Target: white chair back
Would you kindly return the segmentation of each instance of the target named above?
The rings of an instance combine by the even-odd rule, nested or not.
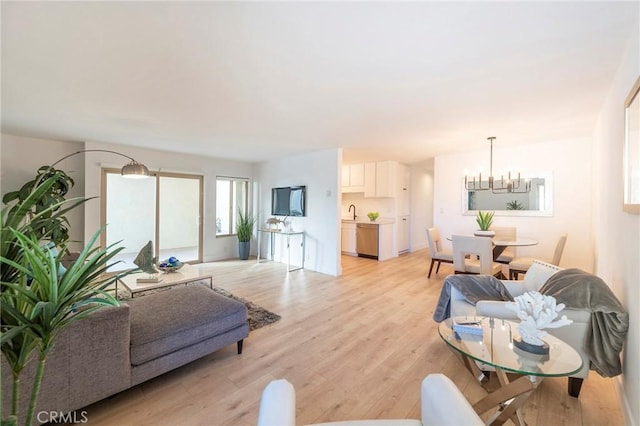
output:
[[[477,237],[454,235],[452,236],[453,246],[453,258],[455,271],[461,273],[476,273],[493,275],[494,268],[492,244],[491,238],[487,237]],[[479,267],[471,268],[469,264],[464,258],[468,255],[474,255],[478,257]]]
[[[430,254],[432,258],[437,257],[437,253],[443,251],[443,249],[439,231],[437,227],[427,229],[427,237],[429,246]]]
[[[567,238],[567,234],[566,233],[561,235],[558,241],[555,249],[553,258],[551,262],[552,265],[558,266],[560,262],[566,242]]]

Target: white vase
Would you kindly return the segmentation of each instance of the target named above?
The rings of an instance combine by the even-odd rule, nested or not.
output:
[[[477,236],[493,237],[495,236],[495,232],[492,230],[485,230],[487,231],[480,230],[476,230],[475,232],[474,230],[474,235]]]

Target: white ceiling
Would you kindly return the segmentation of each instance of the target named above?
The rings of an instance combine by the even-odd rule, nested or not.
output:
[[[437,154],[487,148],[486,136],[498,136],[494,147],[590,136],[629,38],[637,36],[638,2],[98,2],[2,2],[2,132],[61,140],[106,142],[252,161],[258,161],[299,152],[336,147],[345,147],[345,159],[390,159],[410,163],[420,162]]]

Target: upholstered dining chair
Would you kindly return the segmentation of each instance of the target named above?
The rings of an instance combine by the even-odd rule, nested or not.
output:
[[[491,230],[495,231],[494,239],[500,241],[516,241],[516,227],[492,227]],[[495,260],[496,262],[507,265],[516,257],[516,246],[508,246]]]
[[[498,276],[501,274],[502,265],[493,261],[493,250],[491,237],[474,237],[470,236],[452,235],[453,249],[453,259],[454,269],[456,274],[484,274]]]
[[[431,260],[430,270],[429,268],[428,278],[430,278],[435,263],[437,262],[436,275],[439,271],[439,269],[442,262],[447,263],[453,263],[453,253],[449,250],[445,250],[443,247],[439,231],[437,228],[429,228],[427,231],[427,236]]]
[[[509,280],[519,280],[519,274],[523,274],[527,272],[535,258],[529,257],[515,257],[509,264]],[[557,266],[559,265],[567,239],[567,234],[565,233],[560,236],[555,248],[553,257],[551,261],[543,260],[543,261],[551,264]]]

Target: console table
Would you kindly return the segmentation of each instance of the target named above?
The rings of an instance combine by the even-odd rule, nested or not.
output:
[[[261,234],[268,234],[269,238],[270,258],[273,262],[275,246],[275,240],[274,235],[279,236],[286,237],[287,259],[287,271],[289,272],[301,269],[304,269],[305,251],[305,235],[304,231],[290,231],[274,229],[258,229],[258,236],[257,262],[260,263],[261,241]],[[291,268],[291,237],[300,237],[301,259],[301,265],[297,267]]]

